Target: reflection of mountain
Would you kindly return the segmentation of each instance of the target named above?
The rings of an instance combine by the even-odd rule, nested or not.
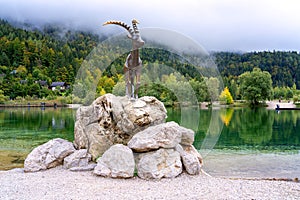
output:
[[[262,144],[260,145],[267,144],[272,138],[272,127],[274,120],[274,115],[272,114],[268,114],[268,111],[265,109],[261,109],[253,110],[247,109],[243,112],[241,112],[241,122],[238,129],[240,138],[243,139],[246,144]]]
[[[222,109],[220,113],[220,117],[223,122],[226,126],[228,126],[232,118],[234,111],[234,109],[232,108],[228,108],[230,109]]]

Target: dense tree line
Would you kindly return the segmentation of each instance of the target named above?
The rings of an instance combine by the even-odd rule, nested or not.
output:
[[[226,78],[227,85],[232,79],[237,80],[237,77],[243,73],[248,71],[252,71],[256,66],[262,70],[270,73],[272,77],[273,87],[292,87],[295,83],[297,88],[300,88],[300,54],[295,51],[288,52],[276,51],[264,51],[262,52],[239,53],[225,52],[220,52],[214,53],[216,63],[223,77],[227,77]]]
[[[107,45],[103,45],[95,50],[96,46],[105,38],[88,32],[65,30],[58,26],[48,25],[39,30],[24,29],[13,26],[6,21],[0,19],[0,103],[7,98],[13,99],[30,97],[54,99],[58,96],[68,96],[75,102],[90,103],[95,97],[112,92],[123,96],[125,85],[123,78],[123,66],[128,52],[120,55],[114,51]],[[142,48],[140,54],[143,64],[142,84],[140,90],[140,95],[153,95],[168,104],[178,101],[202,102],[218,100],[221,90],[221,82],[220,77],[216,76],[217,72],[214,68],[193,65],[187,62],[180,56],[160,48]],[[275,95],[267,98],[292,98],[295,94],[296,89],[300,87],[300,55],[296,52],[275,52],[255,52],[242,54],[225,52],[212,53],[225,85],[234,99],[245,99],[240,77],[244,73],[257,68],[267,72],[271,75]],[[38,83],[45,80],[49,85],[56,81],[65,82],[72,87],[65,92],[52,91]],[[203,63],[212,58],[204,57]],[[75,77],[82,77],[77,79],[75,84]],[[125,44],[121,43],[119,49]]]
[[[75,75],[83,60],[97,44],[99,41],[99,37],[93,34],[77,31],[67,31],[62,34],[62,30],[54,26],[45,26],[43,30],[30,31],[15,27],[11,25],[6,21],[0,19],[0,75],[2,80],[1,83],[0,88],[4,93],[4,95],[14,98],[18,96],[24,97],[24,95],[35,95],[38,97],[45,97],[49,95],[49,91],[45,88],[42,88],[36,81],[42,80],[47,81],[48,85],[56,81],[65,82],[70,85],[74,82]]]

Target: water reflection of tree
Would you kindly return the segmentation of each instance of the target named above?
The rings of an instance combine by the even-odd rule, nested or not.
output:
[[[209,127],[210,122],[212,114],[211,110],[200,110],[199,123],[198,130],[195,135],[195,137],[194,146],[198,149],[202,148],[201,147],[201,145],[207,133],[207,131]]]
[[[208,110],[200,110],[197,108],[190,107],[185,107],[183,108],[167,108],[167,114],[168,116],[167,121],[174,121],[181,125],[194,131],[195,131],[195,144],[200,147],[201,144],[204,138],[209,126],[211,114]]]
[[[267,110],[263,108],[255,110],[245,108],[243,109],[234,109],[230,122],[227,126],[223,126],[223,129],[218,130],[222,116],[225,112],[225,117],[227,112],[228,111],[222,109],[220,110],[200,110],[198,131],[196,132],[194,146],[198,149],[200,149],[207,135],[210,138],[217,136],[212,134],[222,131],[218,142],[214,148],[223,148],[240,147],[246,145],[254,146],[260,148],[264,148],[268,146],[268,148],[277,148],[300,149],[300,111],[282,111],[279,113],[273,110]],[[168,121],[176,121],[180,123],[182,117],[186,118],[189,121],[193,121],[194,115],[187,116],[180,114],[180,108],[178,112],[174,112],[174,110],[168,110]],[[212,116],[212,112],[219,112],[218,119]],[[208,132],[210,125],[216,129]]]
[[[253,145],[258,148],[285,149],[300,149],[300,111],[282,111],[279,113],[273,110],[267,110],[263,108],[255,110],[248,109],[244,109],[235,109],[231,120],[228,126],[224,126],[223,130],[217,145],[220,148],[232,146],[233,147],[237,147],[245,145]]]
[[[279,111],[281,112],[275,114],[274,120],[273,131],[273,138],[272,142],[273,144],[282,145],[295,146],[299,146],[300,144],[300,112],[296,110],[292,111]]]
[[[196,135],[195,138],[194,146],[198,149],[205,150],[209,150],[213,149],[218,142],[223,128],[224,123],[221,121],[220,116],[220,110],[213,110],[209,109],[211,110],[201,110],[200,113],[199,127]],[[200,152],[204,155],[205,157],[204,152]]]
[[[274,120],[274,112],[270,113],[265,109],[259,109],[253,110],[249,109],[245,109],[240,111],[240,116],[239,114],[240,122],[237,126],[239,135],[239,136],[246,144],[257,145],[263,145],[268,143],[272,138],[272,128]]]
[[[3,129],[0,129],[0,146],[6,143],[10,143],[14,145],[14,148],[32,148],[53,138],[59,137],[72,141],[73,139],[74,122],[73,113],[74,111],[70,109],[56,109],[47,108],[43,110],[39,108],[22,108],[18,109],[5,109],[0,112],[0,116],[4,119],[0,124]],[[57,122],[59,122],[59,126],[52,126],[53,119]]]
[[[220,112],[220,117],[223,122],[226,126],[228,126],[232,118],[234,111],[234,109],[233,108],[229,108],[227,109],[222,109]]]

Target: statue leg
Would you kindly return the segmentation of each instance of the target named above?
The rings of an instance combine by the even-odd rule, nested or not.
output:
[[[133,70],[129,70],[130,82],[130,97],[133,98],[134,98],[135,87],[134,84],[135,75],[133,74],[135,74]]]
[[[138,66],[135,72],[136,80],[135,96],[136,99],[138,99],[138,94],[139,88],[141,83],[140,82],[141,71],[142,67],[140,66]]]
[[[126,71],[124,67],[125,78],[126,90],[125,88],[126,94],[126,95],[129,99],[131,96],[131,85],[130,80],[130,76],[129,72],[130,73],[128,69]]]

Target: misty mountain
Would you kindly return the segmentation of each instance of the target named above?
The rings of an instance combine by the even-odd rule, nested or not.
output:
[[[29,23],[25,24],[11,24],[4,20],[0,20],[0,88],[6,96],[13,98],[19,96],[34,95],[41,97],[49,96],[49,91],[41,88],[35,84],[38,80],[45,81],[49,84],[53,82],[65,82],[70,85],[73,85],[78,70],[86,58],[99,43],[107,38],[87,31],[74,30],[55,24],[46,25],[42,27],[38,27]],[[225,86],[230,86],[232,80],[237,81],[239,75],[256,67],[269,72],[272,76],[273,86],[284,87],[284,86],[291,87],[295,84],[300,89],[300,56],[298,52],[292,51],[288,52],[276,51],[264,51],[262,52],[250,52],[246,53],[236,52],[215,52],[211,54],[213,56],[224,81]],[[114,85],[119,81],[126,55],[121,55],[117,60],[109,60],[115,56],[104,45],[100,51],[107,52],[100,56],[97,56],[92,64],[96,66],[84,72],[87,77],[82,84],[90,84],[89,81],[96,81],[97,74],[102,73],[109,79],[111,84],[105,88],[106,92],[111,90]],[[187,64],[182,65],[179,58],[167,51],[150,49],[145,48],[141,50],[141,56],[144,63],[160,63],[168,66],[172,66],[175,71],[183,75],[189,79],[195,79],[200,81],[199,72],[194,66]],[[95,67],[103,65],[103,63],[112,63],[105,71],[97,71]],[[178,58],[178,63],[176,59],[170,63],[170,58]],[[100,89],[105,87],[103,85],[99,85]],[[110,73],[112,68],[115,73]],[[102,79],[102,83],[107,84]]]

